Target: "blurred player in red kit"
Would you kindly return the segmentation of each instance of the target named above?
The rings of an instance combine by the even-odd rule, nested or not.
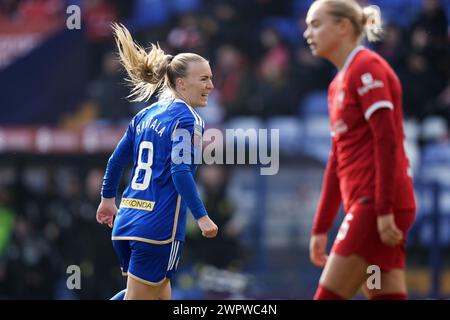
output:
[[[383,58],[359,44],[365,35],[372,42],[381,36],[381,15],[378,7],[370,6],[363,8],[354,0],[317,0],[311,5],[306,18],[307,28],[303,35],[314,55],[328,60],[337,67],[338,72],[329,86],[328,101],[332,141],[330,154],[325,173],[320,200],[314,221],[310,243],[310,258],[313,264],[324,268],[314,299],[318,300],[333,299],[350,299],[361,289],[368,298],[383,300],[408,299],[405,278],[405,242],[407,234],[415,218],[415,202],[411,172],[403,144],[404,139],[401,85],[393,70]],[[333,245],[330,255],[326,255],[327,234],[332,225],[342,201],[346,214]],[[381,271],[379,289],[366,286],[369,265],[377,265]]]

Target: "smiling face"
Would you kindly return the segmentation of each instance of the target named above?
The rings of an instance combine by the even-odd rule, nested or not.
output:
[[[303,35],[307,42],[313,55],[325,58],[329,58],[334,50],[339,46],[340,42],[339,30],[337,27],[339,22],[335,18],[327,13],[326,3],[315,2],[310,8],[307,14],[306,20],[307,28]]]
[[[208,95],[214,87],[212,80],[212,72],[208,62],[205,60],[191,61],[188,66],[186,76],[182,78],[178,78],[176,81],[176,91],[190,106],[194,107],[205,106],[208,102]]]

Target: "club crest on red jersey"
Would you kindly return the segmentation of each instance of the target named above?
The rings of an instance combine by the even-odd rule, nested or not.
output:
[[[372,89],[380,88],[384,87],[384,83],[383,81],[374,79],[371,73],[365,73],[361,75],[361,81],[363,85],[363,86],[357,89],[358,95],[362,96]]]

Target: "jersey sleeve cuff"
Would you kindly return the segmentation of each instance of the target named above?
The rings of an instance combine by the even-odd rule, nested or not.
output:
[[[386,206],[387,207],[383,207],[375,210],[375,211],[377,215],[377,216],[381,216],[385,215],[392,214],[394,211],[392,207]]]
[[[376,111],[381,108],[387,108],[391,110],[395,109],[394,108],[393,103],[387,100],[383,100],[374,103],[368,108],[367,109],[364,114],[365,119],[368,121],[372,114]]]
[[[201,211],[192,212],[192,214],[196,220],[197,220],[207,215],[206,209],[205,211],[199,210]]]
[[[327,234],[328,233],[328,229],[324,227],[313,227],[311,231],[311,235]]]
[[[101,196],[104,198],[112,198],[116,197],[116,193],[115,191],[103,190],[102,189]]]

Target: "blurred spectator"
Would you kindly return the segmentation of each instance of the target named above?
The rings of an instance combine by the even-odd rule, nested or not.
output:
[[[279,115],[292,115],[296,113],[296,96],[293,90],[293,84],[289,82],[288,74],[285,69],[280,68],[274,61],[263,65],[260,72],[260,78],[257,84],[257,89],[253,101],[253,109],[256,115],[258,115],[266,119],[269,117]]]
[[[84,17],[86,25],[88,40],[92,42],[102,42],[106,41],[108,42],[113,39],[111,29],[111,22],[117,21],[119,16],[117,10],[112,1],[108,0],[84,0],[82,4],[83,8]]]
[[[228,43],[243,51],[252,58],[258,57],[259,51],[257,33],[258,24],[256,22],[254,18],[254,8],[248,8],[250,2],[233,0],[231,1],[225,1],[224,0],[211,2],[209,9],[213,18],[209,20],[213,25],[211,27],[214,32],[211,36],[209,43],[213,51],[213,52],[224,43]]]
[[[233,46],[228,44],[224,44],[217,49],[214,66],[213,65],[214,75],[214,84],[216,89],[219,93],[220,102],[225,109],[227,117],[231,117],[243,114],[248,114],[252,113],[247,98],[254,89],[254,80],[252,72],[244,55],[240,50]]]
[[[441,4],[447,0],[423,0],[423,7],[421,11],[413,22],[411,29],[414,30],[417,28],[423,28],[431,38],[431,41],[433,45],[447,40],[448,34],[448,18],[446,15],[445,9]]]
[[[430,15],[439,11],[437,6],[440,1],[430,0],[426,0],[424,10],[418,17],[415,23],[411,26],[408,47],[408,53],[405,59],[405,64],[399,68],[399,76],[402,81],[405,109],[405,115],[422,120],[424,117],[432,112],[431,104],[434,97],[442,90],[446,83],[448,60],[448,41],[444,38],[439,36],[439,19],[434,22],[429,19]],[[430,32],[438,32],[437,36]]]
[[[443,86],[446,82],[446,77],[448,77],[448,71],[450,67],[450,61],[449,57],[450,51],[450,45],[448,37],[449,20],[443,7],[440,0],[423,0],[423,7],[410,27],[411,32],[410,45],[410,51],[418,52],[424,55],[442,86],[436,89],[438,91],[442,90]]]
[[[376,43],[375,46],[376,51],[386,59],[390,63],[392,67],[396,70],[400,67],[405,57],[406,53],[405,43],[404,38],[403,31],[400,26],[392,23],[385,26],[385,31],[381,42]]]
[[[202,55],[204,54],[204,49],[205,43],[203,35],[199,23],[199,17],[194,14],[187,13],[179,17],[179,22],[169,33],[167,39],[168,44],[172,46],[178,52],[193,52]]]
[[[260,62],[262,69],[266,65],[272,64],[283,70],[286,70],[290,62],[289,51],[287,47],[283,42],[281,37],[279,33],[276,29],[271,27],[266,27],[268,28],[263,29],[260,35],[260,41],[264,50],[264,54]]]
[[[101,61],[104,54],[110,50],[113,42],[111,23],[119,20],[119,14],[114,4],[111,0],[83,0],[82,5],[82,9],[83,13],[82,18],[86,26],[87,38],[89,45],[90,57],[91,59],[89,69],[91,78],[95,77],[100,72]]]
[[[55,273],[50,260],[51,248],[35,227],[24,216],[18,216],[16,220],[13,237],[8,254],[8,261],[6,270],[7,274],[7,280],[5,285],[8,289],[8,297],[15,299],[43,299],[52,297],[52,286]]]
[[[199,181],[201,186],[203,199],[207,210],[220,227],[220,231],[216,237],[210,241],[202,241],[200,233],[196,230],[186,234],[190,239],[185,242],[186,255],[191,255],[190,260],[195,261],[196,264],[203,264],[212,265],[218,268],[227,269],[238,269],[243,267],[244,252],[239,242],[239,238],[240,230],[237,229],[233,221],[234,206],[227,195],[228,177],[227,169],[222,165],[210,165],[208,166],[202,166],[199,171]]]
[[[401,80],[403,88],[404,110],[405,116],[414,118],[421,120],[430,113],[430,107],[429,103],[438,90],[440,83],[435,74],[430,67],[430,64],[424,56],[418,53],[410,52],[406,57],[406,64],[404,68],[399,71],[399,77]]]
[[[125,281],[117,265],[117,259],[112,248],[110,240],[111,234],[111,229],[96,223],[95,214],[100,198],[100,192],[104,170],[94,167],[87,170],[86,178],[83,182],[76,196],[79,200],[79,205],[74,208],[73,214],[75,217],[74,223],[71,229],[81,241],[77,242],[78,254],[76,257],[71,253],[72,260],[81,266],[83,274],[85,278],[83,290],[77,293],[80,299],[91,299],[98,297],[105,299],[110,297],[112,292],[117,291],[125,285],[120,281]]]
[[[249,102],[252,113],[259,115],[265,118],[275,115],[296,114],[296,94],[292,84],[289,80],[288,68],[290,63],[290,54],[288,49],[275,29],[268,27],[261,32],[260,39],[264,52],[259,64],[257,74],[256,90],[253,97]]]
[[[332,79],[334,72],[331,64],[323,60],[317,59],[313,57],[310,50],[306,47],[303,46],[296,49],[293,61],[290,68],[290,79],[289,81],[292,85],[295,92],[294,103],[296,107],[308,93],[320,90],[327,90],[328,86]],[[302,114],[303,109],[298,111]]]
[[[117,124],[123,122],[128,123],[133,114],[131,103],[125,98],[130,94],[130,89],[123,80],[125,76],[121,70],[120,64],[114,52],[108,52],[103,57],[101,64],[101,71],[98,77],[89,84],[88,91],[88,99],[93,102],[97,111],[98,118],[96,121],[97,124]]]

